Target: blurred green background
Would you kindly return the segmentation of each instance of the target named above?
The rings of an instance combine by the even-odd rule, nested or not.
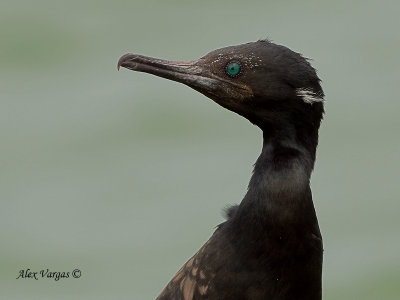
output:
[[[312,177],[314,200],[324,239],[324,299],[400,299],[399,177],[400,163],[399,76],[400,66],[399,1],[176,1],[117,1],[53,0],[19,1],[3,0],[0,6],[0,205],[0,299],[154,299],[176,271],[211,235],[215,226],[223,220],[221,212],[226,205],[240,202],[246,190],[252,167],[261,149],[261,132],[246,120],[216,105],[203,96],[180,84],[147,75],[116,69],[117,60],[124,53],[133,52],[169,59],[195,59],[216,48],[267,38],[312,58],[326,93],[326,115],[320,133],[320,143],[315,171]],[[37,271],[48,268],[52,271],[83,270],[81,279],[40,280],[16,279],[20,270],[27,268]]]

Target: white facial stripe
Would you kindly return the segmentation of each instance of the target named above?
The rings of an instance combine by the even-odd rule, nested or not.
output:
[[[297,88],[296,91],[297,96],[301,97],[305,103],[307,103],[311,104],[315,102],[323,102],[324,99],[319,95],[312,90],[313,89],[301,88]]]

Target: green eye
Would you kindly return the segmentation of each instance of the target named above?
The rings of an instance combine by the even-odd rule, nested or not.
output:
[[[226,67],[226,71],[229,76],[233,77],[237,76],[240,72],[240,67],[239,63],[235,62],[230,62]]]

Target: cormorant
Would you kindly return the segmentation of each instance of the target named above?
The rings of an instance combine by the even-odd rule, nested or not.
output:
[[[182,83],[200,92],[222,106],[244,117],[263,131],[263,145],[261,153],[255,164],[246,195],[240,204],[230,208],[227,213],[227,220],[218,226],[215,232],[200,250],[181,268],[156,299],[161,300],[191,300],[198,299],[221,300],[321,300],[322,239],[313,203],[309,182],[315,159],[319,128],[323,113],[323,100],[324,94],[315,70],[303,56],[283,46],[264,40],[214,50],[198,60],[188,61],[168,61],[135,54],[126,54],[120,58],[118,65],[131,70],[149,73]]]

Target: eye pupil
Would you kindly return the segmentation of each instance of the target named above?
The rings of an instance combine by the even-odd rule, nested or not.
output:
[[[226,70],[228,75],[232,77],[234,77],[240,73],[240,67],[239,63],[236,62],[232,62],[228,64]]]

